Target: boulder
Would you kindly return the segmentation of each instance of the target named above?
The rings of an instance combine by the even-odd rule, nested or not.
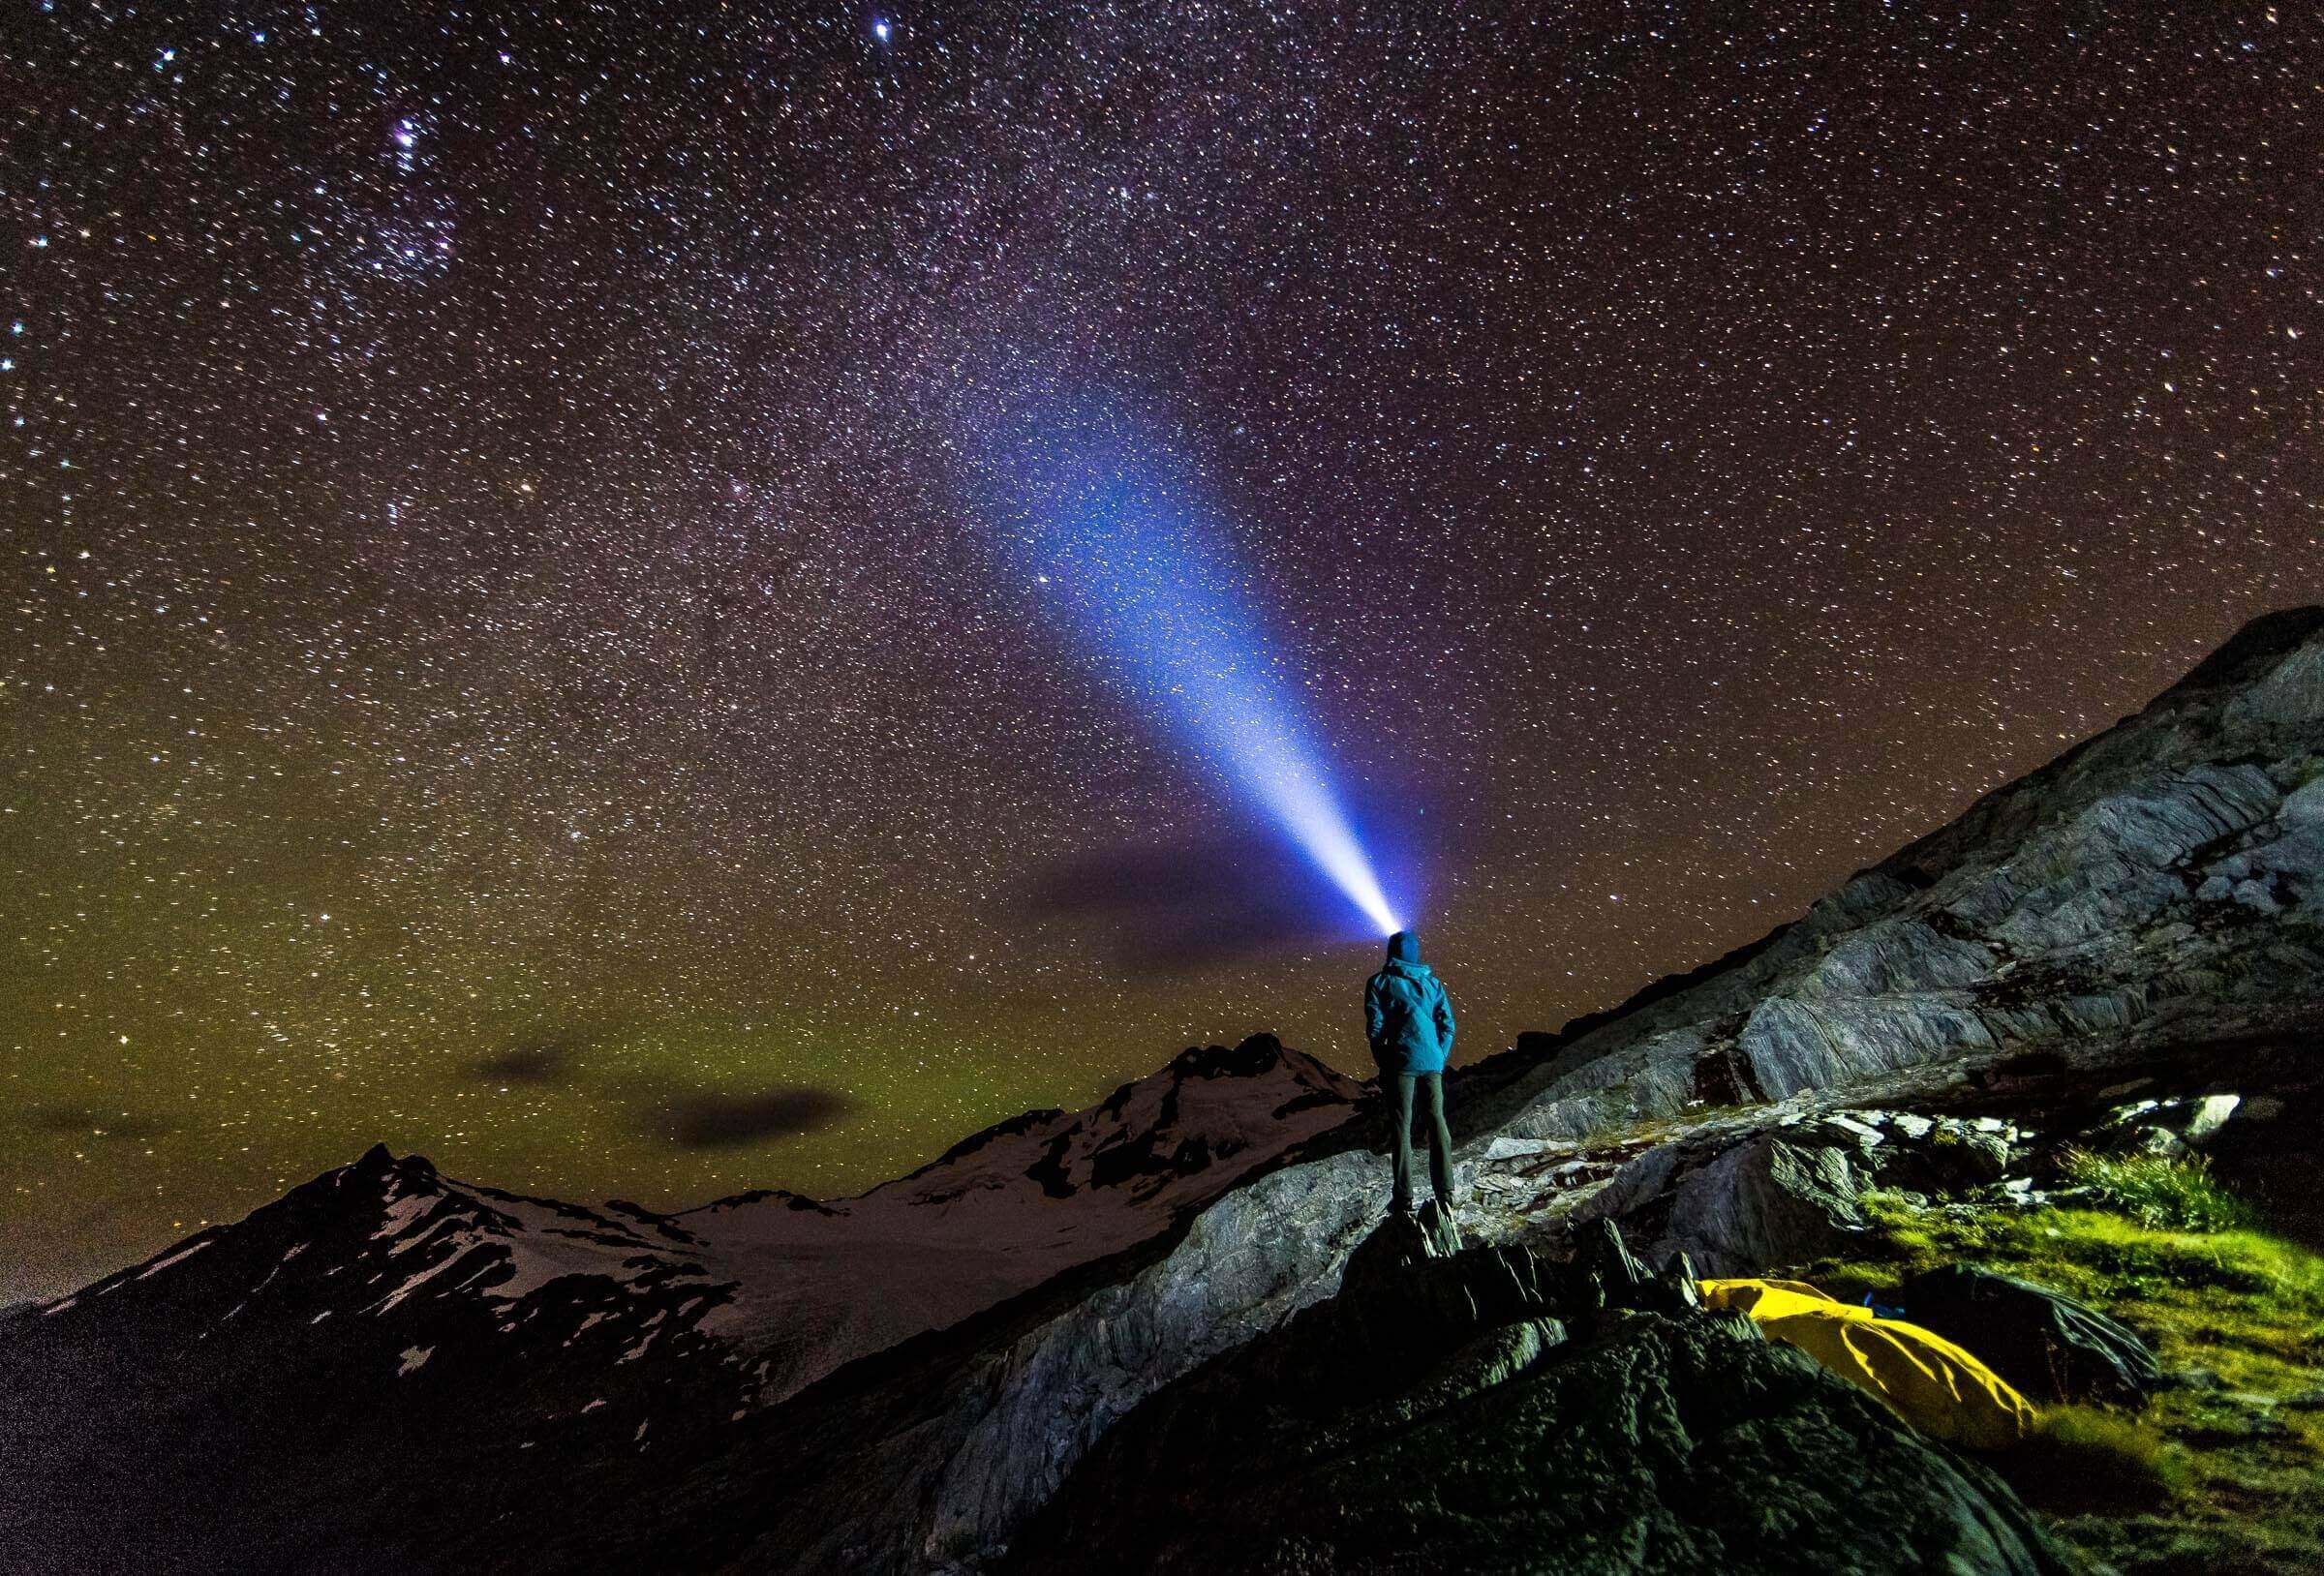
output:
[[[1363,1280],[1388,1275],[1441,1256],[1433,1236],[1420,1226],[1417,1215],[1391,1211],[1350,1256],[1342,1275]]]
[[[1917,1141],[1901,1144],[1881,1158],[1876,1176],[1882,1187],[1928,1193],[1961,1192],[2000,1181],[2016,1152],[2008,1133],[1985,1129],[1952,1118],[1935,1119]]]
[[[1336,1296],[1319,1311],[1313,1327],[1330,1326],[1330,1361],[1351,1371],[1328,1382],[1364,1384],[1375,1367],[1394,1368],[1411,1349],[1444,1351],[1483,1330],[1558,1312],[1566,1303],[1563,1286],[1541,1260],[1520,1248],[1459,1249],[1457,1231],[1447,1219],[1431,1223],[1425,1208],[1419,1217],[1389,1216],[1349,1257]]]
[[[1840,1146],[1804,1147],[1764,1134],[1723,1154],[1689,1177],[1676,1194],[1657,1258],[1683,1250],[1708,1274],[1725,1275],[1769,1265],[1793,1263],[1838,1250],[1846,1236],[1865,1227],[1857,1200],[1869,1180]]]
[[[1958,1192],[1999,1181],[2015,1153],[2015,1131],[2005,1125],[1856,1109],[1811,1116],[1773,1114],[1758,1125],[1730,1122],[1647,1150],[1636,1157],[1574,1213],[1577,1230],[1598,1220],[1617,1223],[1649,1262],[1660,1265],[1684,1253],[1707,1276],[1752,1275],[1846,1251],[1850,1236],[1866,1228],[1861,1197],[1872,1187],[1938,1194]]]
[[[1683,1251],[1674,1256],[1668,1272],[1658,1276],[1633,1256],[1616,1226],[1602,1218],[1580,1231],[1571,1273],[1579,1275],[1587,1288],[1573,1298],[1575,1306],[1592,1310],[1607,1305],[1654,1312],[1678,1313],[1701,1308],[1703,1299],[1692,1260]]]
[[[2083,1146],[2098,1153],[2112,1155],[2152,1155],[2178,1158],[2210,1146],[2245,1109],[2242,1096],[2234,1093],[2217,1093],[2196,1097],[2171,1100],[2147,1099],[2118,1106],[2080,1139]]]

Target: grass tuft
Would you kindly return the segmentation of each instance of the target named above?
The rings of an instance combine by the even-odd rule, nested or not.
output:
[[[2167,1442],[2153,1421],[2093,1407],[2056,1405],[2042,1409],[2034,1428],[2020,1444],[1992,1463],[2023,1495],[2055,1514],[2128,1513],[2164,1507],[2175,1501],[2190,1480],[2186,1451]]]
[[[2101,1203],[2154,1229],[2203,1232],[2250,1229],[2258,1224],[2257,1214],[2249,1204],[2214,1178],[2208,1161],[2200,1156],[2185,1159],[2157,1156],[2108,1157],[2077,1149],[2064,1155],[2061,1167],[2068,1182],[2088,1190]]]

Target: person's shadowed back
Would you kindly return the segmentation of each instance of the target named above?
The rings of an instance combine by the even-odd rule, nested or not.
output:
[[[1367,982],[1365,997],[1367,1036],[1392,1124],[1392,1210],[1412,1209],[1410,1131],[1416,1089],[1422,1095],[1429,1123],[1431,1187],[1442,1207],[1452,1205],[1451,1141],[1443,1108],[1442,1075],[1452,1048],[1455,1025],[1447,990],[1428,965],[1421,961],[1417,935],[1400,930],[1390,938],[1386,965]]]

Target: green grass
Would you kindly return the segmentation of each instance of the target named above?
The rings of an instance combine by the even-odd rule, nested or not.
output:
[[[2114,1409],[2085,1406],[2056,1406],[2043,1409],[2034,1431],[2009,1460],[2005,1470],[2024,1496],[2057,1512],[2069,1506],[2092,1515],[2135,1513],[2171,1505],[2188,1486],[2189,1467],[2186,1452],[2170,1444],[2154,1426]]]
[[[2201,1232],[2252,1228],[2260,1223],[2256,1210],[2213,1178],[2208,1161],[2199,1156],[2184,1159],[2150,1156],[2109,1157],[2074,1149],[2064,1157],[2063,1169],[2068,1183],[2089,1190],[2102,1206],[2118,1211],[2150,1227]]]
[[[2081,1183],[2115,1208],[1999,1208],[1955,1204],[1927,1208],[1875,1194],[1865,1201],[1871,1226],[1856,1256],[1813,1266],[1802,1277],[1849,1300],[1867,1292],[1884,1300],[1911,1272],[1960,1259],[2060,1288],[2126,1322],[2154,1344],[2168,1371],[2203,1370],[2217,1377],[2216,1387],[2174,1386],[2137,1409],[2045,1407],[2040,1430],[2022,1446],[1989,1461],[2072,1544],[2128,1576],[2227,1571],[2276,1574],[2324,1571],[2324,1410],[2266,1404],[2324,1386],[2324,1258],[2250,1226],[2251,1213],[2199,1167],[2179,1167],[2160,1180],[2145,1162],[2119,1187]],[[2205,1230],[2149,1224],[2140,1215],[2207,1223]]]

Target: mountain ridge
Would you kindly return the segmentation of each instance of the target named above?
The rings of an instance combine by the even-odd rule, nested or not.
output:
[[[2168,973],[2181,963],[2234,955],[2233,917],[2201,907],[2248,889],[2204,889],[2204,880],[2273,857],[2265,847],[2236,848],[2238,836],[2270,836],[2291,871],[2309,870],[2321,853],[2312,825],[2324,805],[2316,717],[2324,709],[2324,606],[2282,609],[2251,621],[2150,703],[2033,772],[1979,797],[1960,816],[1860,870],[1788,924],[1702,968],[1651,985],[1609,1014],[1581,1019],[1523,1056],[1481,1070],[1476,1126],[1518,1126],[1526,1137],[1575,1136],[1605,1120],[1671,1114],[1691,1100],[1729,1092],[1761,1099],[1930,1059],[1991,1053],[2003,1045],[2166,1033],[2175,1009]],[[2000,991],[1969,992],[1972,981],[2033,983],[2032,964],[2090,988],[2034,993],[2012,1006]],[[2191,927],[2157,944],[2151,932],[2173,922]],[[2317,909],[2314,890],[2301,882],[2303,916]],[[2192,941],[2181,956],[2137,955]],[[2209,982],[2187,994],[2207,1014]]]
[[[1884,858],[1855,869],[1834,889],[1834,896],[1885,870],[1919,864],[1931,850],[1974,824],[1990,836],[1990,824],[2003,805],[2032,785],[2054,779],[2124,728],[2235,681],[2239,673],[2308,650],[2312,655],[2298,677],[2310,686],[2309,714],[2324,704],[2314,697],[2324,682],[2324,658],[2314,657],[2317,634],[2324,631],[2324,605],[2297,605],[2255,616],[2144,706],[2082,739],[2041,766],[1982,793],[1954,818],[1911,840]],[[1554,1031],[1520,1034],[1514,1046],[1458,1071],[1480,1091],[1493,1090],[1552,1058],[1588,1036],[1752,962],[1807,921],[1816,904],[1808,911],[1703,963],[1658,978],[1612,1006],[1578,1015]]]
[[[645,1328],[683,1327],[733,1342],[738,1361],[755,1362],[758,1383],[741,1392],[750,1405],[770,1404],[854,1357],[976,1312],[1066,1269],[1165,1229],[1173,1217],[1353,1110],[1361,1086],[1265,1034],[1233,1047],[1193,1047],[1083,1111],[1033,1110],[990,1126],[915,1171],[846,1199],[817,1200],[783,1190],[754,1190],[665,1213],[616,1198],[593,1207],[445,1176],[422,1154],[397,1156],[382,1143],[302,1184],[242,1221],[212,1226],[65,1296],[25,1305],[29,1317],[52,1318],[147,1282],[259,1228],[280,1258],[252,1294],[280,1286],[286,1266],[325,1239],[342,1255],[330,1271],[375,1294],[301,1305],[313,1318],[380,1316],[421,1293],[469,1293],[519,1318],[529,1297],[557,1281],[594,1284],[600,1322],[619,1318],[628,1288],[654,1293],[627,1311]],[[1026,1210],[1030,1197],[1084,1206],[1064,1217]],[[247,1297],[222,1309],[221,1320],[241,1316]]]

